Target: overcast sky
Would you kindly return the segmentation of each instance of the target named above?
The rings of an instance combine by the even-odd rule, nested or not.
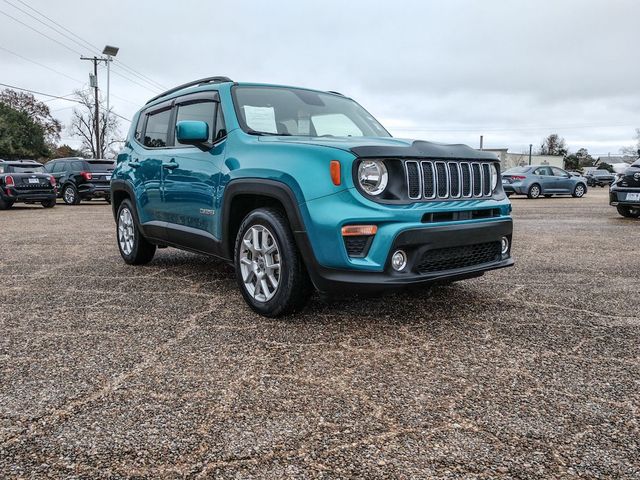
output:
[[[204,76],[227,75],[234,80],[286,84],[341,92],[356,99],[398,137],[478,145],[479,135],[484,134],[486,147],[506,147],[515,152],[527,151],[530,142],[537,147],[544,136],[555,131],[565,138],[572,151],[584,146],[595,154],[617,153],[620,148],[633,143],[634,127],[640,127],[640,3],[636,0],[514,0],[308,1],[134,1],[0,0],[0,10],[69,47],[65,47],[0,13],[0,82],[63,96],[87,84],[90,62],[79,61],[79,53],[94,54],[15,8],[12,4],[44,22],[27,4],[100,49],[107,43],[121,47],[117,59],[154,82],[154,86],[115,63],[111,80],[112,104],[118,113],[128,118],[162,86],[169,87]],[[57,118],[68,124],[72,104],[56,99],[48,102]],[[101,87],[106,86],[106,73],[100,70]],[[65,131],[63,141],[77,146]],[[54,73],[33,61],[62,73]]]

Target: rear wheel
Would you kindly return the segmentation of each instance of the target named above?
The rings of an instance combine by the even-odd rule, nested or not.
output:
[[[118,210],[117,221],[117,228],[116,232],[118,245],[121,255],[125,262],[129,264],[136,265],[146,264],[152,260],[156,250],[156,246],[147,241],[141,233],[134,219],[133,209],[129,200],[123,200]]]
[[[639,218],[640,216],[640,208],[634,208],[626,206],[618,205],[617,208],[618,213],[622,216],[628,218]]]
[[[272,208],[259,208],[246,216],[240,227],[236,238],[234,256],[237,282],[246,302],[255,312],[268,317],[277,317],[301,310],[306,304],[312,292],[312,286],[285,215],[279,210]]]
[[[580,198],[584,196],[587,190],[585,185],[580,183],[576,185],[572,194],[572,196],[576,198]]]
[[[541,193],[541,189],[539,185],[537,184],[533,184],[529,189],[528,193],[527,194],[528,198],[532,199],[536,199],[540,197]]]
[[[41,205],[45,208],[51,208],[55,207],[56,203],[56,199],[54,197],[54,199],[43,201],[42,200]]]
[[[64,187],[62,195],[65,204],[70,205],[78,205],[80,202],[80,198],[78,194],[77,190],[74,185],[68,185]]]

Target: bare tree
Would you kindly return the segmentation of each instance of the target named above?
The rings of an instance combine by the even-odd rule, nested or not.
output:
[[[73,93],[75,97],[80,103],[79,108],[74,108],[70,128],[71,134],[82,139],[82,150],[84,154],[89,155],[93,158],[111,158],[115,156],[114,146],[122,142],[119,131],[120,123],[118,117],[111,112],[108,116],[108,125],[106,120],[107,119],[105,102],[100,97],[99,102],[100,109],[99,128],[100,148],[96,144],[96,127],[93,95],[87,91],[82,91],[78,90]]]
[[[554,133],[545,138],[542,143],[539,151],[541,155],[556,155],[563,156],[567,155],[568,151],[564,138],[560,137],[559,135]]]
[[[619,150],[623,155],[636,156],[640,154],[640,128],[635,128],[635,140],[636,144],[634,145],[624,147]]]

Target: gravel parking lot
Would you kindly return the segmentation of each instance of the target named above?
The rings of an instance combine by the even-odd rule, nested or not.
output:
[[[301,316],[270,321],[255,315],[244,305],[228,265],[172,249],[161,249],[151,265],[133,268],[122,263],[116,246],[110,206],[98,201],[71,208],[61,204],[52,210],[18,205],[0,216],[0,477],[305,478],[497,478],[543,478],[579,475],[590,478],[637,478],[640,474],[640,332],[638,282],[640,221],[621,218],[608,203],[606,189],[594,189],[584,198],[514,199],[514,268],[430,291],[403,293],[380,298],[327,301],[316,297]]]

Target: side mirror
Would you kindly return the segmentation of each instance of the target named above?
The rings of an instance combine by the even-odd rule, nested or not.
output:
[[[207,123],[203,121],[179,121],[176,126],[176,135],[177,141],[183,144],[196,145],[206,143],[209,137],[209,127]]]

